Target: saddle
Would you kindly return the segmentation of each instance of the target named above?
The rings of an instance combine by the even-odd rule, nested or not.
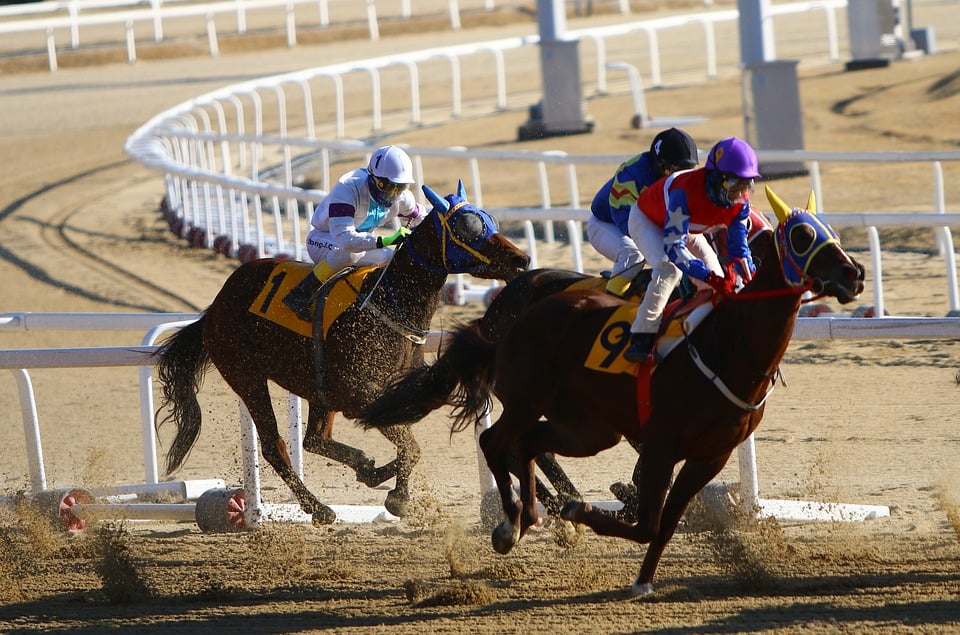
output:
[[[301,320],[284,304],[279,300],[310,273],[311,269],[307,264],[295,261],[281,261],[276,264],[259,293],[248,308],[249,312],[308,338],[313,336],[313,324]],[[322,333],[326,333],[334,321],[356,300],[364,281],[369,274],[380,269],[376,266],[353,266],[337,272],[322,285],[314,300],[322,312]]]

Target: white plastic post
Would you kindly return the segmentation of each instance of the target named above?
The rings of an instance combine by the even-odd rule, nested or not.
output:
[[[37,411],[31,379],[29,375],[25,369],[9,369],[15,376],[17,383],[23,423],[31,482],[32,493],[36,494],[46,489],[46,481]]]
[[[874,304],[874,316],[880,318],[885,315],[882,281],[881,249],[878,231],[874,225],[867,228],[868,238],[868,243],[870,247],[873,270]]]
[[[238,401],[240,412],[240,423],[243,475],[243,486],[245,494],[245,502],[244,517],[247,528],[256,528],[260,526],[263,514],[263,509],[261,497],[261,487],[259,473],[259,460],[258,437],[253,420],[246,406],[242,401]]]

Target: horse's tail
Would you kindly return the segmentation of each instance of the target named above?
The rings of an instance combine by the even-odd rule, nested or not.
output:
[[[161,387],[162,401],[155,414],[157,430],[168,421],[173,420],[178,428],[167,456],[166,473],[170,474],[180,467],[199,435],[201,423],[201,409],[196,396],[210,362],[203,340],[203,323],[206,316],[202,316],[198,320],[182,328],[163,343],[155,353],[157,377]],[[171,410],[161,421],[159,413],[167,407]]]
[[[484,338],[475,321],[453,331],[447,344],[435,363],[418,367],[390,384],[382,395],[363,410],[359,419],[360,425],[367,429],[399,424],[412,424],[422,419],[431,412],[445,405],[456,407],[451,431],[457,432],[480,420],[490,410],[496,343]]]

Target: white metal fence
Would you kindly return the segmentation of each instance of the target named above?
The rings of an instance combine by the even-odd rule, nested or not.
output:
[[[496,0],[402,0],[398,2],[342,0],[225,0],[217,2],[188,2],[184,0],[61,0],[0,7],[0,50],[46,50],[50,71],[57,71],[59,66],[57,51],[65,48],[78,49],[83,44],[121,43],[125,46],[129,63],[137,60],[137,41],[162,42],[169,39],[169,31],[178,31],[191,35],[206,35],[210,56],[219,55],[219,36],[231,30],[241,35],[256,26],[285,32],[287,45],[296,47],[298,30],[323,28],[365,21],[370,39],[379,39],[381,23],[386,19],[404,20],[435,15],[440,10],[446,10],[451,30],[460,30],[462,11],[492,11]]]
[[[164,173],[171,226],[192,242],[242,259],[282,253],[303,260],[306,219],[331,185],[331,163],[348,158],[361,164],[376,145],[351,139],[459,117],[466,113],[492,114],[530,102],[529,81],[518,87],[515,69],[536,67],[536,38],[519,37],[412,52],[309,69],[237,84],[196,98],[155,116],[127,139],[126,150],[133,159]],[[903,225],[938,227],[938,247],[945,260],[950,311],[960,310],[951,229],[960,226],[957,202],[947,205],[945,167],[960,175],[960,152],[845,153],[793,151],[761,151],[760,160],[805,165],[822,210],[830,211],[833,225],[868,227],[875,274],[875,303],[882,308],[881,249],[876,227]],[[543,222],[547,239],[552,238],[552,220],[577,223],[586,219],[590,195],[624,157],[619,155],[586,155],[410,146],[419,182],[424,182],[424,162],[462,165],[472,201],[491,210],[501,218],[525,223],[529,252],[537,263],[532,222]],[[929,188],[916,187],[910,199],[913,209],[844,216],[831,209],[829,188],[824,185],[821,166],[855,162],[858,166],[929,165]],[[663,83],[657,34],[663,30],[704,29],[706,46],[700,78],[716,76],[720,62],[732,63],[716,52],[731,45],[714,37],[714,25],[736,21],[736,11],[719,11],[630,23],[575,32],[570,36],[594,41],[596,69],[588,75],[597,94],[607,92],[607,42],[622,36],[644,33],[650,46],[647,57],[654,83]],[[484,183],[502,183],[505,165],[511,178],[537,183],[540,196],[524,201],[486,201]],[[844,2],[778,4],[774,14],[794,20],[798,14],[832,15]],[[832,61],[839,55],[834,18],[827,18],[826,38],[819,32],[820,52]],[[676,81],[688,81],[690,58],[681,70],[668,65]],[[450,82],[432,81],[422,93],[420,77],[429,73],[436,79],[445,73]],[[574,245],[573,267],[582,270],[579,242]],[[570,238],[579,240],[580,229],[573,223]],[[410,100],[398,108],[397,96],[407,94]],[[384,107],[387,90],[392,97],[392,110]]]
[[[193,314],[57,314],[8,313],[0,315],[0,331],[55,329],[62,330],[82,330],[149,329],[138,347],[112,347],[0,350],[0,369],[9,369],[17,380],[23,422],[26,460],[33,495],[48,490],[35,397],[28,370],[36,368],[74,368],[138,366],[140,373],[140,392],[142,443],[145,472],[145,483],[112,485],[98,489],[111,494],[139,491],[156,493],[159,486],[175,486],[184,490],[183,499],[197,499],[207,488],[223,489],[223,481],[211,479],[162,484],[158,482],[156,437],[153,425],[154,408],[151,367],[147,355],[155,351],[154,340],[163,332],[188,323],[198,316]],[[885,339],[960,339],[960,318],[890,318],[882,320],[847,318],[798,318],[793,335],[794,340]],[[766,499],[760,498],[754,440],[752,434],[739,448],[740,491],[746,511],[791,520],[856,520],[889,514],[887,507]],[[255,428],[241,403],[244,477],[243,481],[248,509],[244,512],[251,527],[259,524],[261,514],[270,518],[272,508],[278,519],[308,519],[295,506],[263,504],[261,497]],[[195,505],[179,503],[174,505],[132,504],[127,501],[120,504],[73,505],[70,512],[83,516],[84,506],[90,510],[97,507],[100,517],[163,520],[190,520],[200,516]],[[301,442],[302,415],[300,399],[289,393],[289,445],[293,466],[303,478],[303,460]],[[340,522],[368,522],[382,518],[385,512],[381,507],[334,505]],[[478,453],[481,492],[491,487],[491,477]],[[441,333],[431,333],[427,346],[428,352],[436,352]],[[58,483],[58,488],[76,484]]]

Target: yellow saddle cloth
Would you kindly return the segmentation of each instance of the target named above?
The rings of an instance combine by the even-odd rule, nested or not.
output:
[[[296,261],[283,261],[277,263],[260,292],[248,308],[250,312],[308,338],[313,336],[313,324],[300,319],[281,301],[291,289],[301,282],[312,269],[309,264]],[[368,266],[345,270],[337,274],[325,283],[321,290],[321,295],[325,295],[322,325],[324,336],[328,331],[331,325],[356,299],[365,278],[379,267]]]

